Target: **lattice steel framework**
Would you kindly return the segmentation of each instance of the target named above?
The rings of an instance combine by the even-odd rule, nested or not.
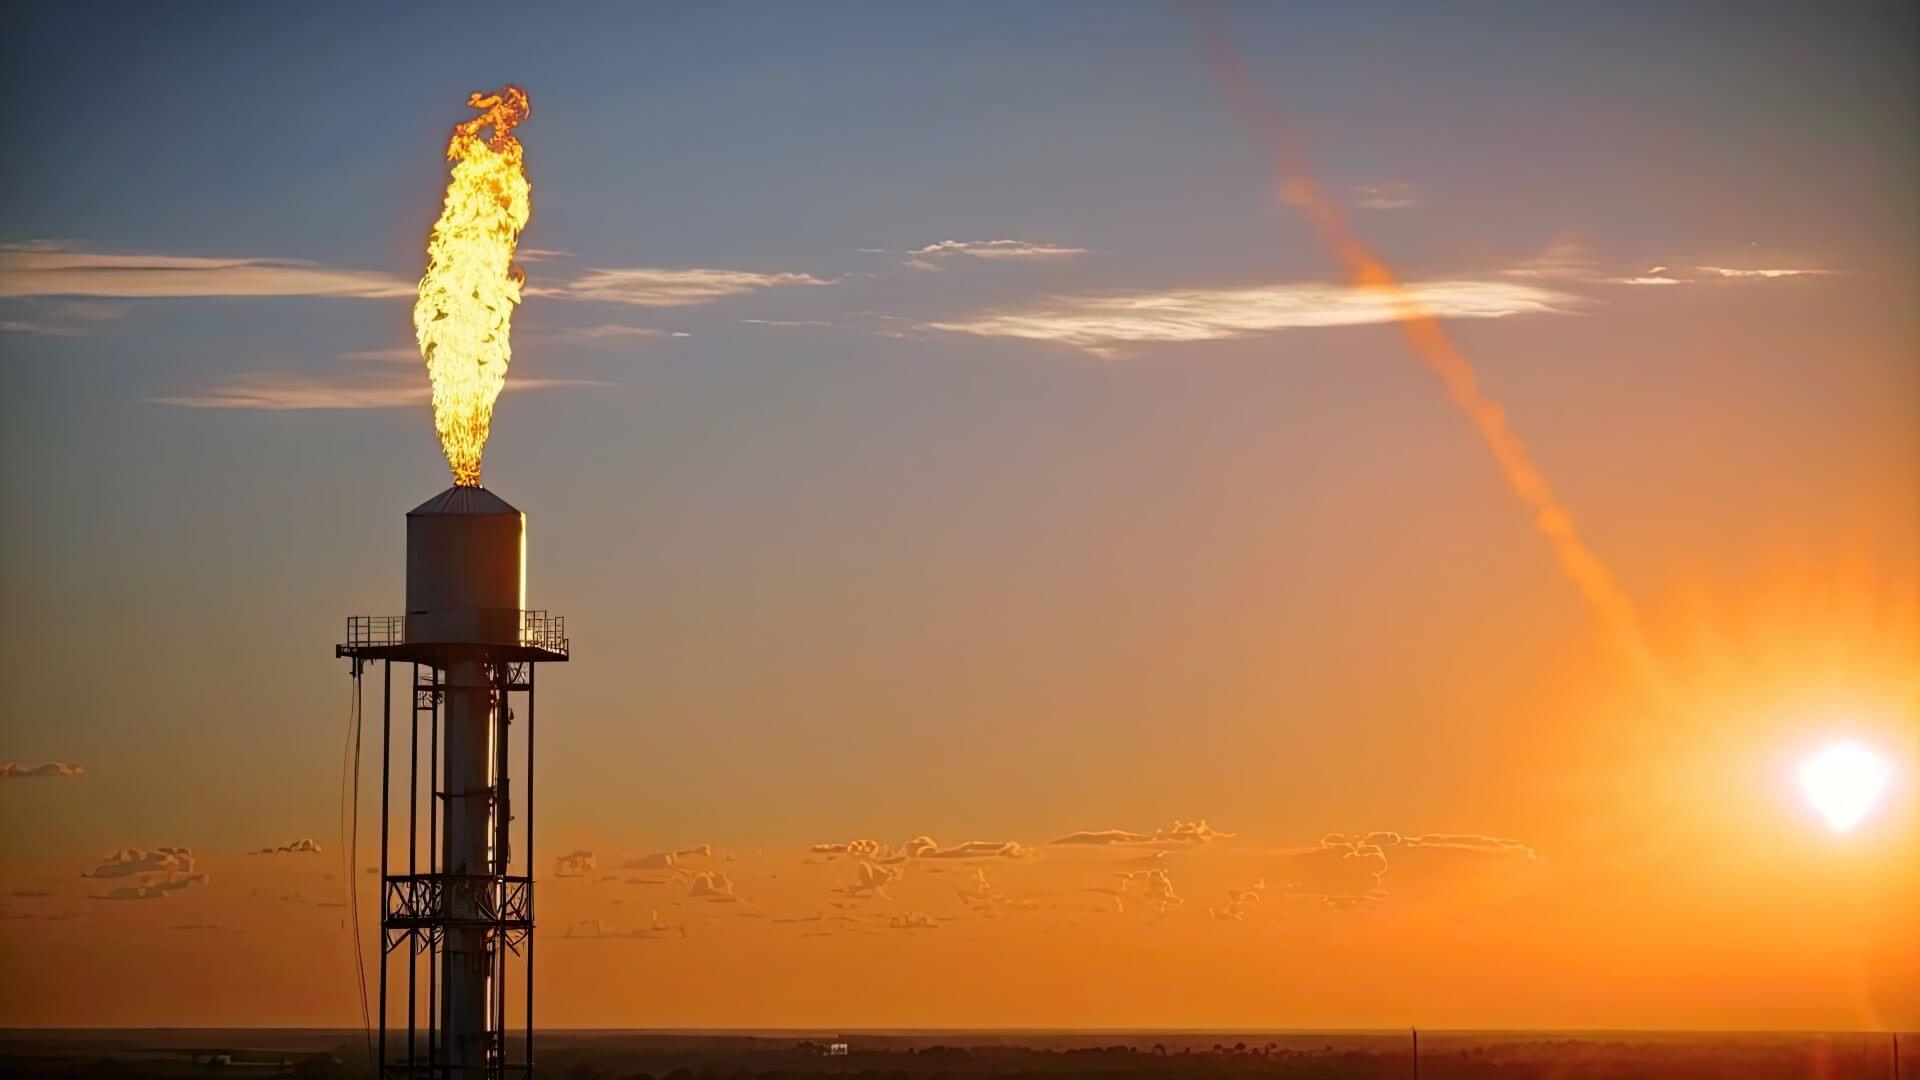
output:
[[[358,697],[363,676],[377,665],[381,689],[381,894],[377,1075],[394,1080],[522,1080],[533,1073],[534,960],[534,766],[535,674],[538,663],[567,661],[569,644],[552,618],[524,621],[538,629],[511,645],[407,644],[403,629],[387,629],[385,619],[355,618],[335,655],[350,658]],[[450,941],[466,963],[478,952],[485,966],[488,998],[482,1064],[451,1065],[442,996],[446,988]],[[481,790],[447,791],[442,764],[446,757],[444,721],[451,696],[483,693],[490,730],[489,781]],[[441,847],[456,801],[485,799],[490,836],[485,873],[448,872]],[[510,1061],[507,1037],[509,957],[519,958],[524,972],[524,1029],[515,1059]],[[512,725],[523,718],[525,792],[520,804],[522,829],[514,830],[510,790]],[[393,722],[393,668],[411,666],[410,717],[398,733]],[[513,832],[520,833],[522,874],[514,874]],[[460,685],[449,680],[453,672],[479,673],[479,681]],[[403,993],[404,1014],[391,997]],[[396,749],[396,734],[408,743]]]

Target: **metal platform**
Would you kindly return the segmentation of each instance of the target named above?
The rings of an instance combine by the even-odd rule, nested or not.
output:
[[[541,610],[496,613],[503,616],[489,621],[509,629],[495,636],[472,635],[482,640],[416,640],[408,638],[408,616],[353,616],[348,619],[346,641],[335,646],[335,657],[415,663],[444,667],[451,656],[477,657],[493,663],[566,662],[570,657],[570,641],[566,635],[564,617]]]

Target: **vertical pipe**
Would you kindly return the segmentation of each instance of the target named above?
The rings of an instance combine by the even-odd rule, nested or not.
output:
[[[385,919],[387,908],[388,851],[390,834],[389,803],[391,780],[391,661],[382,661],[383,681],[383,720],[381,814],[381,849],[378,893],[379,913],[377,923],[378,945],[376,953],[379,966],[378,993],[379,1029],[374,1075],[384,1078],[386,1059],[388,956],[386,946]],[[362,660],[356,655],[353,664],[356,699],[360,695]],[[358,874],[358,868],[350,866],[349,873]]]
[[[444,882],[439,878],[438,843],[438,813],[441,802],[439,786],[439,723],[445,679],[443,668],[435,666],[429,668],[431,687],[429,700],[430,720],[429,764],[430,768],[429,809],[429,874],[434,877],[436,901],[433,915],[437,919],[444,915]],[[428,943],[427,1047],[429,1075],[433,1075],[439,1059],[438,1031],[437,973],[440,945],[434,931],[430,929]]]
[[[505,963],[504,913],[506,862],[508,855],[505,833],[510,812],[508,804],[509,776],[508,742],[511,669],[509,664],[496,661],[491,668],[494,708],[490,752],[492,783],[490,790],[491,826],[490,880],[488,884],[494,912],[490,949],[489,996],[490,1002],[489,1063],[496,1068],[504,1067]]]
[[[418,681],[419,666],[417,662],[413,666],[412,683],[410,687],[410,745],[408,856],[409,891],[417,888],[416,842],[418,809]],[[416,1064],[416,1041],[415,1037],[417,993],[417,943],[414,930],[410,928],[407,935],[408,965],[408,1064],[410,1076]]]
[[[526,669],[526,1076],[531,1080],[534,1075],[534,674],[541,666],[529,660]]]
[[[490,759],[494,691],[484,653],[462,649],[451,658],[446,689],[444,829],[441,838],[442,867],[450,886],[448,919],[461,925],[446,929],[439,995],[446,1068],[458,1077],[479,1074],[486,1066],[489,1034],[490,957],[481,901],[490,873],[492,763]]]

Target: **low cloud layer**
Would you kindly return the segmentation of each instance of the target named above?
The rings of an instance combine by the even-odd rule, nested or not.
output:
[[[970,841],[943,847],[929,836],[921,835],[908,840],[896,847],[869,838],[857,839],[842,843],[824,843],[811,845],[810,852],[831,857],[842,855],[866,859],[882,865],[918,859],[935,859],[1013,858],[1030,854],[1032,849],[1016,841]]]
[[[1149,833],[1140,833],[1117,829],[1074,832],[1051,842],[1057,845],[1147,845],[1167,847],[1179,847],[1210,843],[1218,839],[1234,838],[1237,834],[1218,831],[1209,826],[1205,820],[1189,821],[1176,820],[1169,825]]]
[[[709,870],[690,875],[688,894],[689,899],[702,899],[712,902],[734,902],[741,899],[734,894],[734,883],[725,872],[717,870]]]
[[[556,877],[563,878],[584,877],[598,868],[598,861],[595,853],[587,850],[576,850],[560,856],[556,859],[554,873]]]
[[[1414,311],[1440,319],[1487,318],[1572,312],[1583,304],[1577,297],[1527,282],[1491,280],[1446,280],[1411,283],[1398,293],[1344,284],[1284,284],[1233,289],[1188,290],[1061,297],[1047,305],[925,325],[931,329],[976,335],[1054,342],[1106,356],[1128,345],[1225,340],[1284,329],[1345,326],[1397,322]]]
[[[1116,875],[1119,884],[1112,891],[1117,909],[1124,911],[1131,902],[1155,914],[1164,915],[1174,908],[1184,904],[1184,899],[1177,895],[1169,872],[1161,867],[1122,872]]]
[[[575,920],[561,936],[570,939],[654,939],[677,935],[681,937],[687,936],[684,925],[674,926],[663,922],[656,911],[651,913],[648,925],[630,928],[617,928],[599,919],[587,919]]]
[[[707,860],[712,858],[712,849],[710,844],[703,843],[689,848],[668,852],[663,852],[626,857],[619,865],[622,870],[668,869],[684,864],[690,860]]]
[[[1267,887],[1264,878],[1257,880],[1249,889],[1240,890],[1228,889],[1227,894],[1227,901],[1221,908],[1208,908],[1208,914],[1212,919],[1226,921],[1244,921],[1248,912],[1258,904]]]
[[[11,762],[0,764],[0,780],[71,779],[85,775],[84,765],[68,762],[52,761],[33,765],[27,765]]]
[[[1476,834],[1432,833],[1405,835],[1390,831],[1377,831],[1364,834],[1331,833],[1322,838],[1320,849],[1291,856],[1284,865],[1287,879],[1282,889],[1288,896],[1318,898],[1335,907],[1351,908],[1388,899],[1383,880],[1390,866],[1390,857],[1395,851],[1420,848],[1475,852],[1533,860],[1537,854],[1520,840]]]
[[[1416,848],[1421,847],[1493,852],[1519,855],[1531,860],[1537,856],[1528,845],[1518,840],[1474,834],[1431,833],[1404,835],[1390,831],[1377,831],[1366,834],[1329,833],[1322,840],[1323,847],[1370,848],[1386,850],[1398,847]]]
[[[151,849],[125,848],[107,854],[92,871],[82,871],[82,877],[104,878],[123,877],[151,873],[183,873],[193,871],[196,861],[192,851],[185,847],[160,847]]]
[[[100,879],[126,879],[126,883],[113,886],[94,896],[97,900],[153,900],[162,899],[191,885],[205,883],[209,876],[195,870],[196,860],[191,850],[184,847],[159,847],[151,849],[128,848],[110,852],[90,871],[83,871],[81,877]]]
[[[1328,836],[1320,849],[1290,856],[1283,863],[1281,893],[1291,897],[1317,899],[1333,907],[1347,909],[1385,900],[1388,896],[1380,881],[1388,866],[1384,851],[1378,846],[1349,843],[1336,836]]]
[[[888,899],[887,887],[902,879],[903,871],[897,866],[862,860],[857,866],[857,876],[854,882],[837,890],[851,896],[865,898]]]

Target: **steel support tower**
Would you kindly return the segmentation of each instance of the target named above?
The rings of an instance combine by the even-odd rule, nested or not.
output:
[[[363,702],[363,676],[378,667],[381,717],[381,899],[376,1076],[398,1080],[504,1080],[533,1074],[534,973],[533,815],[535,672],[541,662],[566,662],[571,651],[562,619],[524,608],[524,515],[484,489],[455,487],[408,513],[407,615],[352,617],[335,655],[350,659],[356,702]],[[509,1059],[509,956],[522,960],[524,1037]],[[509,776],[517,742],[525,768],[520,851],[514,852]],[[399,731],[394,723],[393,678],[396,663],[408,675],[408,717]]]

